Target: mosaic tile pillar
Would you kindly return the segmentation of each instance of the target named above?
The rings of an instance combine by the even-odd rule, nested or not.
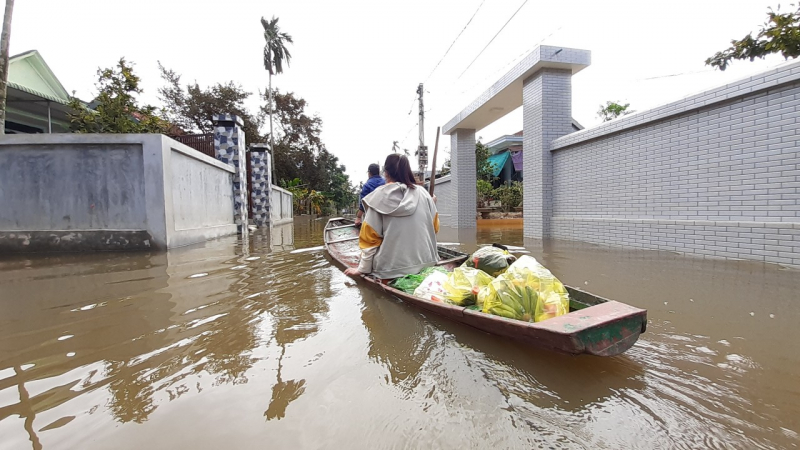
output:
[[[253,144],[250,149],[251,166],[250,189],[250,199],[252,207],[252,218],[255,225],[259,227],[266,226],[270,221],[270,208],[271,182],[270,178],[271,170],[271,156],[268,151],[268,144]]]
[[[235,169],[233,184],[234,194],[234,220],[241,231],[248,223],[248,195],[245,153],[246,149],[242,118],[229,114],[222,114],[214,117],[214,140],[215,152],[217,159],[224,163],[233,165]]]

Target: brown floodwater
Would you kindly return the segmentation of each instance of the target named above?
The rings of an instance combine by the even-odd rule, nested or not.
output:
[[[297,219],[296,223],[242,240],[230,238],[159,254],[136,253],[3,256],[0,260],[0,449],[294,448],[688,448],[796,448],[800,443],[800,335],[797,312],[800,307],[800,272],[756,263],[703,260],[661,252],[620,250],[566,242],[541,242],[522,239],[521,230],[487,229],[457,232],[443,229],[439,238],[469,252],[481,244],[500,242],[524,247],[565,283],[649,310],[649,329],[632,349],[618,357],[567,356],[532,349],[425,313],[352,282],[320,250],[324,220]]]

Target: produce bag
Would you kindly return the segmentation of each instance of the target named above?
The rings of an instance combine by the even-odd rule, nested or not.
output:
[[[485,247],[479,249],[465,262],[463,266],[476,268],[485,272],[489,275],[495,277],[506,271],[510,264],[511,264],[517,259],[504,248],[495,244],[495,246]]]
[[[443,286],[445,291],[445,299],[451,303],[462,306],[468,306],[476,303],[477,296],[481,288],[491,282],[493,278],[481,270],[473,268],[463,267],[457,267],[449,274],[446,282]]]
[[[390,286],[400,290],[409,294],[413,294],[416,288],[423,282],[425,278],[433,272],[439,272],[447,274],[447,272],[444,268],[437,266],[424,268],[419,274],[406,275],[406,276],[395,279],[389,283]]]
[[[478,301],[482,303],[484,312],[525,321],[537,322],[569,313],[569,298],[565,286],[533,257],[525,255],[509,267],[507,271],[487,286],[486,291],[480,292]]]
[[[508,318],[530,322],[535,321],[535,313],[539,299],[537,293],[521,279],[515,279],[511,274],[504,274],[497,278],[479,293],[483,304],[483,312]]]
[[[443,285],[447,282],[448,276],[444,273],[438,271],[434,271],[424,279],[422,283],[416,288],[413,294],[414,296],[428,300],[438,301],[441,302],[445,297],[446,292]]]

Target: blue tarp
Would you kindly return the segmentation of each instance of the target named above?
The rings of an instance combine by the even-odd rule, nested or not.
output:
[[[499,177],[500,173],[504,167],[509,157],[510,153],[506,151],[504,152],[489,156],[488,161],[492,166],[493,172],[493,177]]]

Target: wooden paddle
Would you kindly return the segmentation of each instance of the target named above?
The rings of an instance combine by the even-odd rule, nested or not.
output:
[[[436,163],[438,150],[438,146],[440,131],[440,127],[437,127],[436,139],[435,144],[434,152],[432,162],[432,170],[429,189],[429,193],[432,197],[434,193],[436,169]]]

